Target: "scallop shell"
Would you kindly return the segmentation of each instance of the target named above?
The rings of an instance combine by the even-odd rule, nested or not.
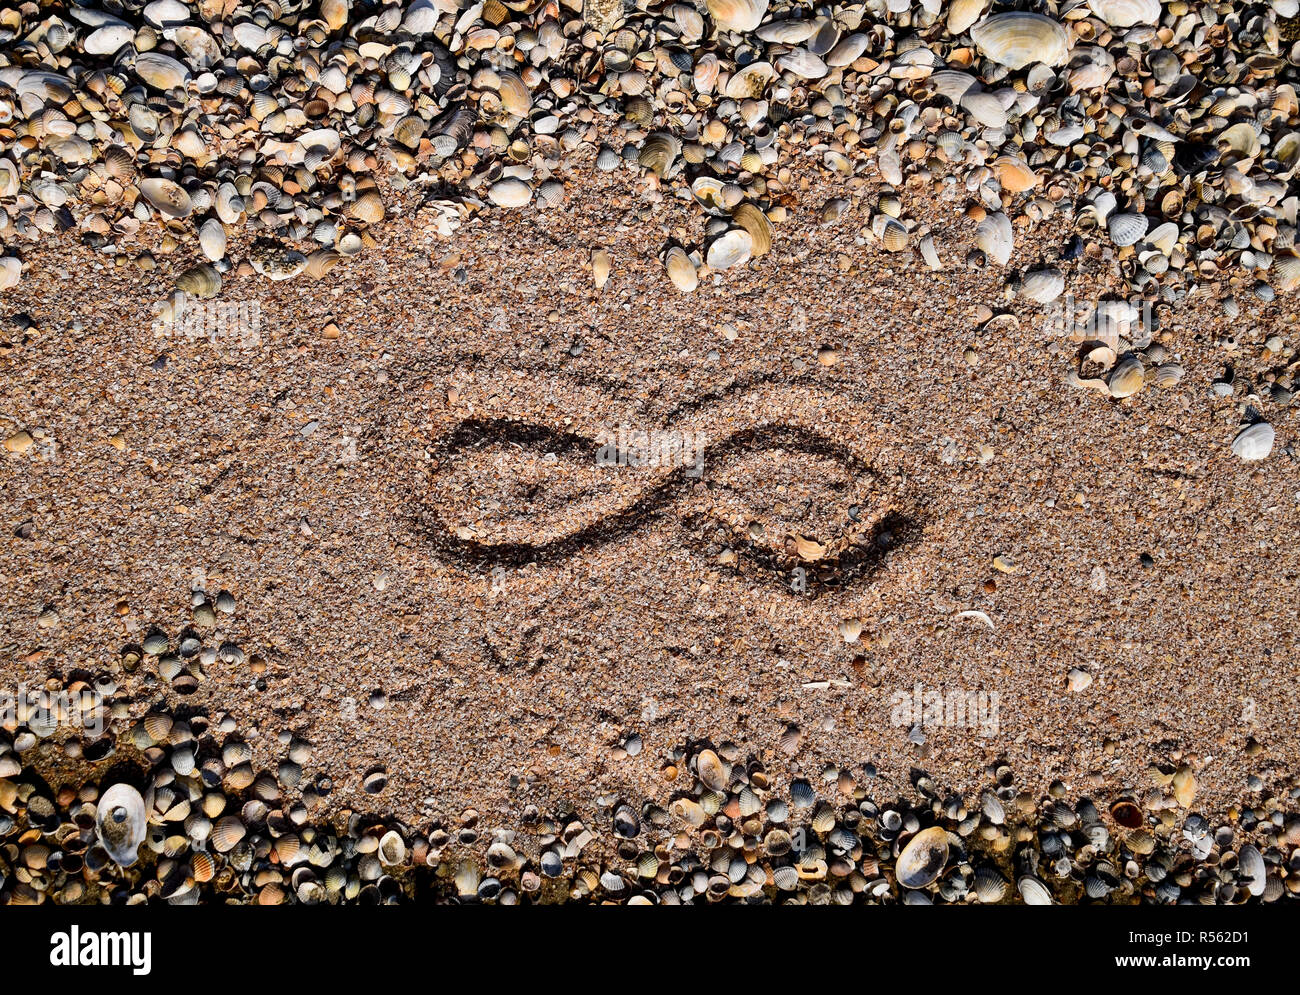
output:
[[[355,219],[370,224],[381,222],[385,215],[385,209],[380,195],[374,189],[364,193],[355,200],[349,213]]]
[[[768,0],[706,0],[706,6],[710,16],[720,31],[750,32],[757,29],[768,9]]]
[[[180,186],[173,181],[157,177],[152,177],[142,181],[139,186],[140,193],[150,205],[166,216],[172,218],[184,218],[192,212],[192,201],[189,194]]]
[[[1009,218],[1001,212],[990,214],[976,227],[976,242],[989,258],[1000,265],[1006,265],[1011,255],[1014,243],[1013,231]]]
[[[1261,421],[1242,429],[1235,438],[1231,446],[1232,452],[1244,461],[1256,461],[1265,459],[1271,453],[1275,438],[1274,428],[1268,423]]]
[[[725,270],[746,263],[753,253],[753,240],[748,231],[743,228],[733,228],[721,234],[710,243],[706,256],[706,261],[710,268],[717,270]]]
[[[1087,0],[1089,9],[1099,18],[1114,27],[1127,28],[1138,24],[1151,25],[1158,23],[1161,13],[1160,0]]]
[[[200,299],[204,299],[214,297],[221,291],[222,279],[219,273],[211,266],[207,264],[200,264],[187,270],[177,278],[175,284],[177,289]]]
[[[531,201],[533,194],[532,188],[524,181],[514,177],[506,177],[493,184],[488,191],[488,197],[496,206],[504,208],[517,208],[525,206]]]
[[[638,153],[638,163],[662,178],[668,174],[681,150],[681,143],[673,136],[663,131],[648,136]]]
[[[1277,256],[1273,268],[1276,278],[1276,289],[1283,292],[1290,292],[1300,287],[1300,255],[1290,252]]]
[[[143,798],[137,790],[129,785],[120,783],[109,787],[99,799],[96,808],[96,833],[101,843],[113,861],[127,868],[136,862],[138,850],[146,835],[146,811]]]
[[[246,835],[246,829],[239,817],[234,815],[228,815],[217,820],[213,827],[210,839],[213,848],[219,853],[227,853],[234,849]]]
[[[1147,218],[1143,215],[1131,213],[1112,214],[1107,221],[1107,226],[1112,242],[1119,247],[1131,246],[1138,242],[1147,231],[1149,223]]]
[[[971,36],[981,53],[998,64],[1014,70],[1023,68],[1033,63],[1041,63],[1053,67],[1062,65],[1068,57],[1069,37],[1064,27],[1053,19],[1041,14],[1017,11],[992,15],[971,28]]]
[[[752,255],[757,258],[766,254],[771,250],[773,229],[766,215],[757,206],[746,202],[737,206],[732,214],[733,220],[748,232],[752,241]]]
[[[949,854],[948,832],[938,826],[922,830],[912,837],[900,853],[896,865],[897,880],[902,887],[910,889],[924,888],[937,879],[947,862]]]
[[[873,220],[873,230],[883,246],[887,251],[896,252],[906,249],[909,243],[909,236],[906,227],[898,220],[885,214],[877,214]]]
[[[684,293],[694,292],[698,285],[698,277],[696,269],[686,252],[680,246],[672,246],[667,250],[664,260],[664,265],[669,277],[675,286]]]
[[[1177,363],[1163,363],[1154,371],[1153,382],[1158,387],[1171,387],[1177,384],[1185,375],[1184,367]]]

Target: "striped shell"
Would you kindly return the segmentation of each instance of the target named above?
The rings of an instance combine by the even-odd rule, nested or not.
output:
[[[1059,270],[1052,268],[1029,272],[1023,279],[1019,292],[1021,296],[1040,304],[1047,304],[1057,299],[1064,291],[1065,283],[1063,274]]]
[[[176,279],[176,287],[185,293],[201,299],[214,297],[221,291],[222,279],[219,273],[211,266],[207,264],[200,264],[187,270]]]
[[[1131,246],[1138,242],[1147,231],[1149,223],[1145,216],[1132,213],[1113,214],[1107,221],[1107,228],[1112,241],[1116,246],[1121,247]]]
[[[638,154],[638,164],[662,178],[668,174],[681,150],[681,143],[669,133],[659,132],[647,137]]]
[[[733,220],[750,234],[752,245],[751,250],[754,257],[764,256],[770,251],[772,242],[772,226],[766,215],[757,206],[746,202],[737,206],[732,214]]]

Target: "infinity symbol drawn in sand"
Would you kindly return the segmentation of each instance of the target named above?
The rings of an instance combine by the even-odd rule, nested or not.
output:
[[[892,494],[878,472],[844,446],[814,431],[785,424],[755,426],[714,439],[702,434],[612,433],[597,439],[511,419],[470,419],[461,423],[435,446],[429,496],[420,509],[426,537],[439,554],[466,568],[480,569],[554,563],[625,537],[673,509],[688,537],[720,566],[741,573],[760,570],[791,591],[811,594],[871,577],[891,552],[915,541],[921,528],[901,495]]]

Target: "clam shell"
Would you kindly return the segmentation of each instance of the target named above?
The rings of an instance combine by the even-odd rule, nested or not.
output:
[[[906,249],[909,243],[909,237],[907,229],[899,220],[884,214],[877,214],[873,220],[873,230],[886,250],[892,252],[897,252]]]
[[[854,33],[841,38],[838,42],[824,57],[826,64],[831,67],[836,68],[844,67],[853,63],[865,53],[870,43],[870,36],[864,33]]]
[[[910,889],[924,888],[937,879],[947,862],[949,854],[948,832],[938,826],[922,830],[914,835],[899,854],[896,865],[897,880],[902,887]]]
[[[1010,220],[1005,214],[999,212],[987,215],[978,225],[976,231],[976,241],[987,257],[1000,265],[1006,265],[1010,258],[1014,243],[1013,231]]]
[[[804,79],[819,79],[827,75],[828,71],[827,65],[821,58],[804,48],[796,48],[778,58],[776,62],[777,67],[783,72],[787,72]]]
[[[173,181],[157,177],[150,177],[141,182],[139,188],[140,193],[149,204],[166,216],[172,218],[184,218],[192,212],[192,201],[189,194],[181,187]]]
[[[526,117],[531,109],[531,94],[527,87],[519,76],[512,72],[507,71],[500,74],[499,96],[505,110],[518,117]]]
[[[1264,894],[1266,883],[1266,867],[1263,857],[1258,848],[1250,844],[1244,844],[1238,852],[1238,872],[1242,883],[1252,896],[1260,896]]]
[[[1140,24],[1156,24],[1159,20],[1161,12],[1160,0],[1087,0],[1089,9],[1099,18],[1114,27],[1126,28]]]
[[[1145,383],[1145,374],[1141,361],[1135,357],[1129,356],[1120,361],[1112,371],[1107,380],[1107,385],[1112,398],[1125,398],[1138,392]]]
[[[87,54],[98,55],[110,55],[132,42],[136,31],[128,24],[112,24],[98,28],[85,37],[82,43],[82,48]]]
[[[355,200],[349,213],[355,219],[370,224],[381,222],[385,215],[385,209],[380,195],[374,189],[364,193]]]
[[[966,32],[979,18],[988,4],[988,0],[952,0],[948,8],[947,23],[947,28],[950,34],[957,36]]]
[[[733,228],[721,234],[710,243],[706,256],[706,261],[710,268],[716,270],[724,270],[746,263],[753,253],[754,244],[751,235],[743,228]]]
[[[994,62],[1011,69],[1020,69],[1033,63],[1040,63],[1053,67],[1062,65],[1068,57],[1069,37],[1064,27],[1053,19],[1041,14],[1017,11],[994,14],[971,28],[971,36],[980,52]]]
[[[219,273],[211,266],[207,264],[200,264],[187,270],[176,279],[176,288],[195,297],[202,299],[214,297],[221,291],[222,279]]]
[[[698,285],[698,277],[696,269],[686,252],[680,246],[671,246],[665,254],[664,265],[669,277],[675,286],[684,293],[694,292]]]
[[[186,86],[192,78],[189,70],[179,61],[161,53],[149,51],[139,54],[135,60],[134,68],[136,73],[147,85],[163,91]]]
[[[201,248],[207,258],[215,262],[221,260],[225,256],[227,245],[227,237],[223,224],[217,218],[209,218],[200,226],[198,235]]]
[[[247,830],[238,816],[228,815],[217,820],[213,826],[210,840],[213,848],[219,853],[227,853],[234,849],[246,835]]]
[[[766,215],[755,205],[747,202],[737,206],[732,214],[733,220],[751,236],[751,249],[753,257],[761,257],[771,250],[773,232],[771,224]]]
[[[638,154],[638,164],[662,178],[668,174],[681,151],[681,142],[669,133],[659,132],[647,137]]]
[[[20,282],[22,266],[21,262],[17,257],[8,256],[0,258],[0,290],[5,290],[14,287]]]
[[[706,0],[707,11],[719,30],[724,31],[749,32],[757,29],[768,9],[768,0]]]
[[[1241,430],[1232,442],[1231,448],[1233,453],[1244,461],[1256,461],[1265,459],[1270,455],[1275,441],[1275,431],[1269,423],[1260,421]]]
[[[532,188],[524,181],[514,177],[506,177],[493,184],[488,191],[488,199],[498,207],[507,208],[517,208],[525,206],[531,201],[533,194]]]
[[[761,98],[768,85],[777,75],[775,68],[768,62],[759,61],[750,64],[732,74],[723,89],[724,95],[735,100],[757,99]]]
[[[143,798],[137,790],[129,785],[119,783],[108,788],[99,798],[96,808],[96,834],[112,860],[123,867],[130,867],[137,859],[139,845],[143,842],[146,832],[146,811]]]
[[[1171,387],[1177,384],[1185,374],[1184,366],[1177,363],[1163,363],[1155,370],[1153,381],[1157,387]]]
[[[1015,156],[1005,155],[999,157],[993,162],[992,167],[1002,188],[1014,194],[1024,192],[1036,186],[1039,180],[1035,172],[1024,160]]]
[[[1050,891],[1044,883],[1031,875],[1024,875],[1017,880],[1017,888],[1026,905],[1054,905]]]

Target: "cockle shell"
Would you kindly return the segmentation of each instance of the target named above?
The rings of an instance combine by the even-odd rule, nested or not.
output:
[[[681,150],[680,140],[665,132],[658,132],[647,137],[638,154],[638,164],[663,178],[670,172]]]
[[[1107,380],[1107,385],[1112,398],[1125,398],[1137,393],[1142,387],[1145,381],[1145,374],[1141,361],[1135,357],[1129,356],[1120,361],[1112,371]]]
[[[992,15],[971,28],[971,36],[981,53],[993,61],[1014,70],[1023,68],[1033,63],[1040,63],[1054,67],[1063,64],[1067,59],[1069,48],[1069,36],[1062,25],[1045,15],[1019,11],[1013,11]]]
[[[96,833],[101,843],[113,861],[127,868],[136,862],[138,850],[146,835],[146,813],[144,801],[139,792],[129,785],[120,783],[112,786],[102,793],[96,807]]]
[[[1147,231],[1149,222],[1145,216],[1132,213],[1113,214],[1107,221],[1107,226],[1112,242],[1119,247],[1133,246]]]
[[[1242,429],[1235,438],[1231,447],[1234,454],[1244,461],[1256,461],[1265,459],[1271,452],[1275,438],[1275,431],[1269,423],[1261,421]]]
[[[488,197],[496,206],[504,208],[517,208],[525,206],[531,201],[533,192],[530,186],[525,182],[515,177],[506,177],[493,184],[488,191]]]

